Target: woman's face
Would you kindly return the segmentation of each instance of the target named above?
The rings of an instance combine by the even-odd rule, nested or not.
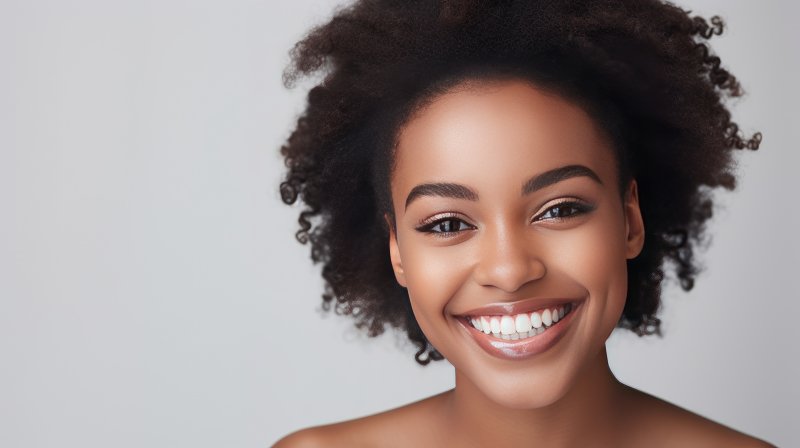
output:
[[[461,381],[467,380],[494,402],[513,408],[537,408],[562,398],[582,371],[594,361],[621,315],[627,292],[626,260],[639,254],[644,240],[635,182],[628,184],[623,202],[618,187],[614,152],[604,134],[581,108],[520,80],[465,83],[440,96],[410,119],[400,131],[391,188],[397,230],[390,236],[390,253],[397,281],[407,288],[416,320],[431,343],[454,365]]]

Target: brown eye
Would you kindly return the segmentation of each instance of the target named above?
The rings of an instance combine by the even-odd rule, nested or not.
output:
[[[446,218],[448,219],[441,220],[434,223],[432,229],[436,233],[450,233],[457,232],[466,229],[466,225],[464,229],[462,229],[461,225],[466,223],[458,219],[450,218]]]
[[[565,219],[583,214],[594,209],[591,206],[577,202],[571,201],[556,204],[547,209],[546,211],[537,217],[537,220],[545,219],[548,220],[558,220]]]
[[[421,232],[430,234],[437,237],[443,237],[445,238],[454,236],[466,230],[474,228],[462,220],[452,216],[447,216],[415,229]]]

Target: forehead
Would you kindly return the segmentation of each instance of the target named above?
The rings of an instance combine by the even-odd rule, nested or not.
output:
[[[393,196],[405,194],[418,183],[434,181],[454,181],[463,182],[484,190],[506,187],[519,188],[515,183],[534,174],[571,164],[585,165],[595,171],[607,185],[614,185],[614,156],[609,140],[598,126],[582,108],[557,95],[543,90],[524,80],[505,80],[491,82],[462,84],[435,99],[411,117],[398,134],[392,185]]]

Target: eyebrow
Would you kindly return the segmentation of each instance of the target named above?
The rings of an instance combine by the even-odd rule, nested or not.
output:
[[[590,178],[602,186],[603,184],[598,175],[588,167],[581,165],[567,165],[541,173],[532,177],[522,185],[520,195],[525,196],[539,190],[567,179],[581,176]],[[415,186],[408,194],[405,205],[406,210],[414,200],[424,196],[434,196],[477,201],[479,197],[477,192],[464,185],[455,183],[426,183]]]

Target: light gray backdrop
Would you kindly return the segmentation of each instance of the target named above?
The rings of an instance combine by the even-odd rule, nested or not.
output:
[[[293,240],[298,210],[281,204],[277,190],[283,168],[277,151],[302,107],[307,84],[286,92],[279,81],[289,48],[311,26],[329,17],[336,1],[201,1],[1,0],[0,11],[0,447],[264,447],[297,428],[367,415],[452,388],[453,368],[444,363],[421,369],[412,361],[413,349],[392,333],[370,341],[353,330],[349,320],[317,313],[322,283],[305,247]],[[679,4],[705,15],[722,14],[730,28],[713,42],[725,64],[739,76],[750,95],[736,104],[735,117],[747,131],[764,131],[762,150],[741,157],[742,179],[737,193],[720,195],[721,205],[711,228],[714,243],[704,257],[708,268],[689,295],[671,286],[665,293],[663,340],[616,333],[609,342],[612,368],[623,381],[723,423],[784,446],[797,445],[798,403],[798,249],[797,224],[798,58],[797,3],[785,1],[682,0]]]

